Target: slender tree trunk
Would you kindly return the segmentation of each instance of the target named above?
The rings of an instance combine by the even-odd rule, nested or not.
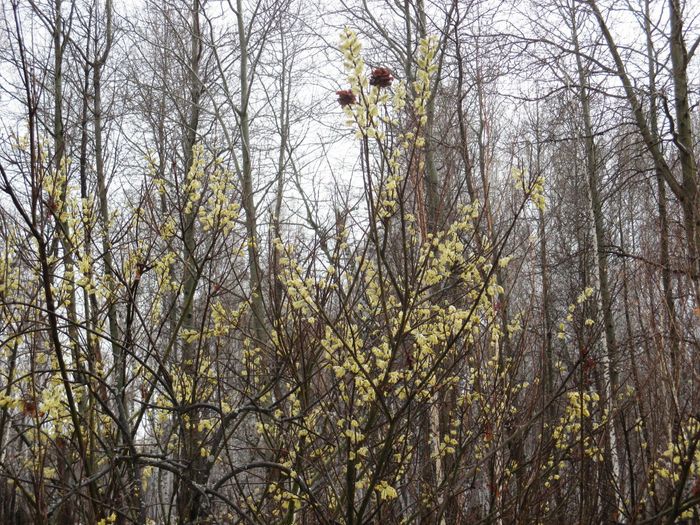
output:
[[[282,70],[280,80],[280,96],[279,119],[280,141],[277,164],[276,183],[274,207],[272,215],[272,266],[275,270],[274,289],[275,318],[280,318],[283,292],[283,285],[280,279],[276,278],[280,271],[279,259],[281,255],[276,243],[281,240],[281,219],[284,190],[284,178],[289,138],[289,98],[291,94],[291,70],[288,74],[287,64],[288,56],[285,36],[283,32],[280,36],[282,51]]]
[[[200,0],[193,0],[191,10],[190,43],[191,47],[188,66],[189,114],[185,127],[183,145],[185,182],[184,183],[183,258],[184,264],[182,289],[185,300],[182,307],[182,328],[186,331],[198,330],[194,315],[194,293],[198,283],[196,226],[197,206],[192,206],[187,202],[191,197],[190,180],[197,175],[198,168],[195,164],[195,153],[201,109],[200,105],[202,90],[200,76],[200,66],[202,54],[202,36],[200,22]],[[187,418],[180,417],[180,458],[186,466],[179,478],[175,480],[177,487],[178,524],[183,525],[197,524],[202,515],[201,494],[193,484],[201,484],[204,479],[206,467],[206,458],[201,456],[202,434],[199,428],[200,410],[187,410]],[[182,371],[190,380],[190,391],[186,392],[184,404],[196,403],[199,399],[197,394],[200,344],[196,341],[182,340]]]
[[[603,209],[599,192],[598,165],[597,154],[591,117],[588,81],[580,49],[575,5],[572,5],[571,14],[572,37],[579,81],[579,100],[581,105],[583,120],[583,128],[586,157],[585,161],[586,167],[589,210],[592,221],[593,253],[596,265],[595,282],[598,295],[599,310],[604,330],[604,338],[602,342],[603,386],[605,390],[605,403],[609,416],[606,460],[611,479],[604,484],[603,502],[605,519],[610,519],[620,506],[616,487],[621,483],[621,472],[613,407],[614,396],[617,391],[616,349],[617,345],[612,310],[612,302],[608,279],[607,257],[605,250]]]
[[[671,32],[670,39],[670,51],[672,67],[676,132],[675,140],[677,145],[681,167],[683,186],[686,198],[683,202],[683,207],[685,214],[685,224],[689,250],[690,270],[693,280],[696,284],[696,291],[698,301],[700,301],[700,291],[698,282],[700,278],[700,262],[698,258],[700,250],[700,219],[698,215],[700,211],[700,203],[698,187],[698,175],[689,98],[688,83],[688,54],[685,44],[681,14],[681,0],[668,0]]]
[[[665,306],[668,318],[671,349],[671,356],[675,385],[678,381],[678,362],[680,343],[680,337],[678,331],[678,324],[672,290],[669,251],[669,228],[667,207],[666,184],[662,173],[657,166],[656,173],[658,192],[658,208],[660,224],[660,244],[659,249],[660,263],[662,267],[662,282]],[[651,25],[650,0],[645,0],[644,7],[644,25],[646,36],[650,102],[649,117],[651,130],[654,136],[658,136],[658,108],[656,92],[656,65],[653,46]]]
[[[248,41],[243,14],[244,8],[242,0],[236,0],[236,17],[240,55],[240,86],[241,98],[238,114],[242,146],[242,164],[240,173],[242,189],[243,207],[245,214],[245,225],[248,241],[247,245],[249,263],[252,319],[253,333],[260,345],[265,339],[264,321],[265,316],[262,292],[262,275],[260,262],[257,229],[257,214],[253,186],[253,177],[251,153],[249,103],[251,94],[249,81],[250,75],[248,60]]]
[[[52,30],[54,61],[53,90],[54,106],[53,119],[54,161],[55,174],[65,176],[60,195],[61,206],[65,206],[68,193],[68,164],[65,152],[66,151],[63,108],[63,74],[64,52],[68,36],[64,35],[63,18],[63,0],[55,0],[53,7],[54,15]],[[67,306],[67,329],[75,379],[82,384],[87,384],[79,343],[78,320],[76,304],[76,290],[73,282],[68,282],[69,298]],[[54,246],[57,250],[59,242],[63,251],[62,258],[66,274],[72,274],[75,268],[74,257],[74,248],[71,238],[72,233],[69,226],[59,213],[56,218],[57,234]],[[71,470],[76,467],[72,464],[72,447],[66,447],[58,463],[59,476],[65,486],[69,486],[72,478]],[[77,444],[83,469],[88,477],[92,471],[90,453],[83,438]],[[55,514],[55,518],[66,523],[75,519],[74,509],[67,500]],[[98,504],[97,493],[94,483],[89,483],[88,487],[92,504],[88,506],[87,512],[91,519],[96,515]],[[63,347],[56,347],[56,351],[63,351]],[[67,382],[66,389],[72,388]]]

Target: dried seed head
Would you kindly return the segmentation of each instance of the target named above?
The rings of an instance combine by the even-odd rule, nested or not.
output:
[[[381,67],[373,69],[373,70],[369,81],[370,85],[376,86],[380,88],[385,88],[390,87],[394,79],[394,78],[389,69]]]
[[[343,107],[356,103],[356,97],[352,90],[348,89],[346,90],[340,90],[335,92],[338,97],[338,103]]]

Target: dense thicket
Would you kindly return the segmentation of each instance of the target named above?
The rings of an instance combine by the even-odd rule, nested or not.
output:
[[[302,0],[3,0],[0,22],[0,522],[11,524],[259,524],[692,523],[700,521],[700,237],[698,5],[684,0],[380,1],[307,3]]]

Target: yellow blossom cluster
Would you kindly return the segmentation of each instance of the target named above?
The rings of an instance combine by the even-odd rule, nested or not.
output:
[[[527,177],[527,172],[517,168],[513,168],[511,172],[516,188],[523,191],[529,199],[539,210],[544,211],[546,207],[546,201],[544,195],[544,185],[545,181],[543,176],[541,175],[530,181]]]
[[[666,449],[662,451],[650,467],[649,478],[649,488],[647,492],[649,496],[654,496],[655,489],[664,484],[675,491],[682,478],[687,485],[700,476],[700,448],[697,443],[700,438],[700,420],[691,417],[682,424],[675,440],[668,442]],[[692,508],[680,517],[687,519],[693,517]],[[679,487],[682,492],[684,487]]]
[[[601,399],[596,392],[572,391],[567,394],[568,404],[559,422],[552,430],[552,435],[557,449],[563,451],[568,450],[575,446],[581,446],[585,454],[595,461],[603,461],[602,451],[591,439],[590,431],[596,431],[603,423],[592,422],[591,402],[597,402]],[[589,431],[585,429],[586,420],[592,423]]]
[[[574,314],[578,306],[582,304],[593,296],[594,290],[592,287],[588,287],[580,293],[577,298],[575,303],[569,305],[567,309],[567,315],[565,321],[570,324],[574,322]],[[563,341],[567,339],[566,331],[567,325],[563,321],[559,323],[557,338]],[[585,326],[591,326],[595,324],[595,321],[591,319],[586,319],[584,322]]]

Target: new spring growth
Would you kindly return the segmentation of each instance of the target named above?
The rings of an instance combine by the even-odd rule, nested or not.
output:
[[[357,128],[356,137],[377,137],[376,122],[372,122],[378,115],[377,96],[370,97],[369,80],[365,72],[365,64],[361,55],[362,47],[355,32],[346,27],[341,34],[340,50],[343,54],[343,63],[347,76],[347,81],[350,85],[350,89],[341,90],[336,93],[339,101],[347,118],[347,125]]]
[[[532,181],[528,181],[527,171],[512,167],[511,174],[515,183],[515,187],[523,191],[527,195],[529,199],[539,210],[544,211],[546,206],[544,194],[544,177],[540,175]]]
[[[575,304],[570,304],[567,309],[566,323],[570,324],[574,322],[574,313],[576,310],[577,306],[582,304],[592,296],[594,292],[594,288],[588,287],[578,295]],[[563,321],[559,323],[559,330],[557,336],[562,341],[566,340],[566,325]],[[587,326],[591,326],[596,323],[591,319],[586,319],[584,323]]]
[[[347,80],[351,87],[351,91],[356,95],[363,89],[367,88],[369,82],[364,73],[365,65],[361,55],[362,47],[356,33],[346,26],[341,33],[340,49],[343,54],[343,64],[347,74]]]
[[[425,126],[427,122],[427,106],[431,96],[431,77],[437,72],[438,67],[435,61],[435,57],[437,50],[438,42],[436,37],[430,36],[421,40],[419,45],[418,52],[416,59],[417,66],[416,79],[413,84],[415,96],[414,105],[417,122],[421,128]],[[419,147],[423,145],[417,141]]]

